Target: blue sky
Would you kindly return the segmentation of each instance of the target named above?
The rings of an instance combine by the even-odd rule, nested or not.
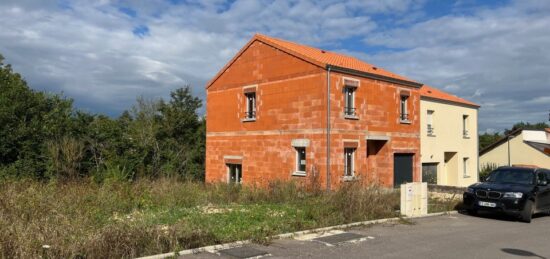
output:
[[[166,0],[110,1],[62,0],[56,1],[2,0],[0,4],[0,52],[13,67],[24,75],[30,86],[38,90],[59,93],[74,99],[77,107],[86,111],[116,116],[133,105],[138,96],[153,98],[168,97],[170,91],[187,84],[191,85],[195,94],[204,97],[204,84],[257,32],[355,56],[368,62],[481,104],[479,123],[481,131],[499,131],[519,121],[534,122],[548,121],[550,102],[550,0],[480,1],[461,0],[453,1],[404,0],[371,1],[359,0],[342,1],[332,0],[310,1],[232,1]]]

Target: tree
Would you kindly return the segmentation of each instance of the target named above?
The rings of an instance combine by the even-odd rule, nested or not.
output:
[[[16,174],[32,174],[39,177],[44,176],[47,158],[46,153],[46,142],[56,138],[60,139],[66,132],[71,122],[72,100],[66,99],[58,95],[53,95],[31,90],[21,75],[13,71],[11,66],[3,63],[3,58],[0,54],[0,140],[0,167],[10,166]]]
[[[485,133],[480,135],[479,136],[479,150],[482,150],[492,144],[496,142],[503,137],[503,136],[498,133],[491,134],[487,133]]]
[[[204,179],[205,133],[205,122],[197,113],[202,104],[200,99],[192,95],[190,87],[186,86],[171,92],[170,101],[138,99],[136,105],[129,111],[125,111],[117,120],[103,115],[97,115],[75,110],[72,101],[60,95],[50,94],[30,89],[20,74],[13,71],[10,65],[4,65],[2,55],[0,57],[0,174],[18,177],[25,175],[40,178],[59,177],[64,179],[91,176],[100,181],[110,177],[129,180],[139,177],[177,176],[192,179]]]
[[[513,125],[512,129],[508,130],[507,128],[505,131],[505,135],[509,134],[509,133],[518,129],[531,130],[543,130],[550,127],[549,125],[543,122],[541,122],[533,124],[521,122],[520,122]]]
[[[550,127],[549,125],[543,122],[535,123],[534,124],[528,123],[520,122],[514,124],[511,129],[505,129],[504,134],[496,133],[490,134],[486,133],[479,135],[479,150],[482,150],[492,144],[498,141],[507,135],[514,131],[519,129],[532,130],[543,130]]]

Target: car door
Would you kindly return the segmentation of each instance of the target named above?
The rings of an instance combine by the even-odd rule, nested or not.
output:
[[[550,209],[550,170],[543,170],[544,175],[545,173],[547,183],[546,190],[546,196],[545,209]]]
[[[537,178],[537,185],[538,190],[537,195],[537,210],[546,210],[550,209],[550,185],[548,185],[548,177],[549,174],[542,171],[538,171],[536,176]],[[539,184],[544,181],[547,182],[547,184],[543,186]]]

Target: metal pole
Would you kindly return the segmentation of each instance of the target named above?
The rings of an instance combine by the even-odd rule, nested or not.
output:
[[[326,148],[327,146],[326,153],[327,151],[326,158],[326,165],[327,169],[326,174],[326,186],[327,192],[330,191],[330,186],[331,188],[330,181],[330,111],[331,113],[330,104],[330,74],[331,68],[329,65],[327,68],[327,122],[326,120],[327,134],[326,139],[327,143]]]
[[[510,149],[510,136],[507,136],[508,153],[508,166],[511,166],[511,162]]]

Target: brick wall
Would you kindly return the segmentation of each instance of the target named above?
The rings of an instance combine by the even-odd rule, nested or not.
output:
[[[293,139],[309,139],[310,145],[306,148],[307,170],[310,177],[315,171],[324,188],[326,180],[326,70],[292,56],[256,40],[235,61],[207,90],[207,123],[206,182],[227,181],[227,170],[224,160],[227,156],[242,157],[243,183],[264,185],[273,180],[305,179],[301,177],[292,176],[296,161],[295,149],[291,144]],[[331,187],[335,188],[343,181],[344,165],[344,142],[353,140],[358,143],[355,162],[357,175],[361,181],[378,182],[387,186],[393,185],[393,153],[414,153],[414,180],[420,179],[419,156],[419,90],[374,80],[354,77],[337,73],[331,73],[331,182]],[[352,78],[360,80],[355,101],[358,113],[358,120],[344,119],[343,78]],[[256,120],[252,122],[243,122],[246,106],[244,91],[248,87],[255,87],[257,102]],[[411,115],[411,124],[400,124],[399,119],[399,100],[401,91],[410,91],[409,108]],[[377,151],[376,155],[372,154],[368,155],[366,136],[371,134],[388,136],[389,140],[372,142],[370,149]]]

